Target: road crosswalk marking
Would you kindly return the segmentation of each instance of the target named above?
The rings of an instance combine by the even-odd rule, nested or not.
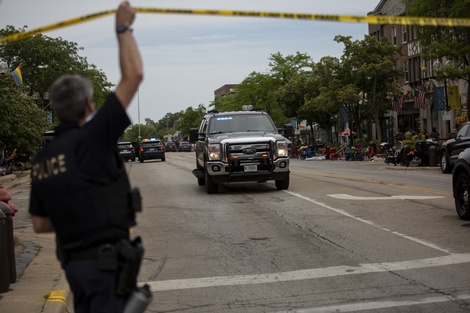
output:
[[[363,197],[346,194],[328,194],[327,196],[337,199],[348,200],[391,200],[395,199],[402,200],[420,200],[437,199],[446,198],[443,196],[431,196],[409,195],[397,195],[378,197]]]
[[[452,265],[470,263],[470,253],[465,253],[461,254],[453,254],[437,257],[396,262],[391,262],[360,264],[357,266],[337,266],[282,272],[262,274],[212,277],[208,277],[146,282],[142,282],[142,284],[148,284],[153,292],[175,290],[228,286],[235,286],[274,283],[295,281],[333,277],[385,272],[392,272]]]

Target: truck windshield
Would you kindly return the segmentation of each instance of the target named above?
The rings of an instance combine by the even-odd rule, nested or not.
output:
[[[251,115],[245,114],[238,115],[233,115],[217,116],[211,119],[209,127],[209,133],[213,134],[217,133],[234,132],[277,132],[276,127],[268,116],[263,114],[255,114]]]

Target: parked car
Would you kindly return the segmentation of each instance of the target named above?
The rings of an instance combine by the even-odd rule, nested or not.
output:
[[[145,139],[141,142],[140,147],[139,160],[141,164],[145,160],[160,159],[161,161],[165,161],[165,151],[164,146],[160,140],[161,139],[157,139],[154,138],[150,139]]]
[[[165,151],[168,152],[176,152],[177,150],[176,143],[174,142],[167,142],[165,145]]]
[[[459,217],[464,220],[470,220],[470,207],[469,209],[470,201],[470,148],[463,151],[459,156],[457,160],[453,169],[452,176],[452,181],[453,195],[454,197],[456,210]]]
[[[125,162],[130,161],[134,162],[136,157],[136,155],[134,147],[131,142],[118,142],[117,145],[117,152],[119,156],[119,158]]]
[[[189,142],[187,141],[182,141],[179,146],[179,151],[181,152],[185,151],[183,152],[190,152],[191,150],[191,146]]]
[[[450,134],[450,139],[443,143],[439,151],[439,158],[440,168],[443,173],[450,173],[452,170],[458,158],[459,154],[465,150],[465,149],[470,147],[470,122],[467,122],[458,132],[457,134]]]

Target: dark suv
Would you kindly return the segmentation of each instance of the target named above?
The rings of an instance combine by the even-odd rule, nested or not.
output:
[[[134,162],[136,157],[135,149],[134,148],[131,142],[118,142],[117,145],[117,152],[119,156],[119,158],[123,160],[124,162],[129,161],[130,161]]]
[[[160,159],[161,161],[165,161],[165,151],[164,147],[162,143],[159,139],[145,139],[141,142],[140,147],[139,160],[141,164],[145,160]]]
[[[179,146],[179,152],[190,152],[191,150],[191,146],[189,142],[187,141],[182,141]]]
[[[165,151],[168,152],[175,152],[177,151],[176,144],[177,143],[173,142],[170,141],[166,143],[165,147]]]
[[[458,158],[459,154],[465,150],[465,149],[470,147],[470,122],[467,122],[458,132],[457,134],[449,134],[450,139],[443,143],[439,151],[440,168],[443,173],[450,173],[452,170]]]

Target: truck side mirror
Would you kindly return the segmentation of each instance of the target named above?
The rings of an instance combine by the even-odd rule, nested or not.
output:
[[[190,128],[189,133],[189,141],[192,142],[196,142],[198,141],[198,137],[199,133],[198,132],[198,128]]]

